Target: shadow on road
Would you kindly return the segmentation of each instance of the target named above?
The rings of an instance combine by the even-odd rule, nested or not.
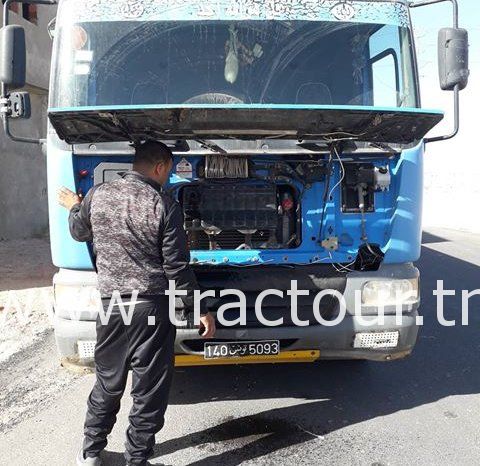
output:
[[[328,362],[312,365],[288,365],[193,368],[176,372],[170,404],[187,404],[206,403],[206,414],[209,401],[290,398],[302,400],[298,405],[269,410],[236,419],[235,412],[216,426],[157,444],[155,454],[161,456],[194,446],[205,448],[208,443],[225,442],[253,435],[263,435],[259,439],[224,453],[216,454],[190,464],[231,466],[266,455],[279,449],[300,444],[350,425],[393,413],[418,407],[452,395],[475,394],[480,392],[479,351],[478,327],[480,315],[473,310],[478,307],[479,297],[470,299],[470,326],[443,327],[436,320],[436,298],[432,293],[438,279],[444,280],[446,288],[458,290],[480,288],[480,270],[477,266],[424,247],[419,267],[422,273],[422,311],[425,321],[414,354],[406,360],[388,363]],[[445,298],[445,318],[459,321],[461,313],[461,296]],[[109,464],[121,464],[120,454],[108,453]],[[440,242],[444,239],[426,235],[426,243]]]

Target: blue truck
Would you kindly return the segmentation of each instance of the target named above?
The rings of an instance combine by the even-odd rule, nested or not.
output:
[[[413,264],[420,256],[424,150],[427,143],[453,138],[459,127],[459,93],[468,83],[468,33],[458,26],[458,3],[453,0],[453,27],[439,31],[439,69],[441,89],[452,92],[455,105],[455,130],[447,136],[427,138],[427,133],[443,119],[442,111],[422,109],[410,11],[443,1],[247,0],[59,0],[56,21],[52,26],[53,48],[47,138],[40,141],[13,135],[8,121],[13,118],[29,118],[29,94],[21,90],[25,82],[25,37],[21,26],[9,24],[7,0],[1,37],[2,118],[6,135],[19,142],[43,144],[47,154],[52,261],[59,271],[54,278],[55,335],[61,358],[80,365],[93,358],[98,301],[92,244],[77,243],[70,237],[66,212],[57,204],[56,190],[63,185],[83,195],[96,184],[115,179],[131,168],[135,143],[155,139],[168,145],[174,153],[174,168],[167,188],[182,206],[193,266],[202,290],[217,291],[205,301],[213,315],[220,309],[231,324],[219,324],[214,340],[206,343],[189,319],[177,329],[176,365],[306,361],[322,359],[362,359],[382,361],[404,358],[413,350],[418,334],[419,273]],[[314,318],[314,296],[327,288],[342,294],[347,312],[338,323],[340,301],[329,295],[317,306],[321,321]],[[220,290],[239,289],[245,294],[246,325],[237,325],[236,299]],[[256,296],[272,287],[281,293],[263,295],[263,317],[282,324],[267,327],[255,311]],[[291,282],[309,293],[299,296],[295,307],[298,324],[292,316]],[[43,0],[29,3],[56,4],[54,0]]]

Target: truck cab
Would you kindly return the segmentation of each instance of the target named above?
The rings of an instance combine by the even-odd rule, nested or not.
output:
[[[56,190],[63,185],[84,196],[94,185],[116,179],[132,167],[135,144],[149,139],[165,142],[174,153],[174,167],[166,189],[181,205],[194,268],[208,309],[217,317],[218,330],[213,341],[205,344],[191,318],[183,318],[181,300],[177,300],[178,325],[176,345],[177,365],[309,361],[321,358],[385,360],[404,358],[414,349],[419,325],[419,273],[413,264],[420,256],[424,150],[426,134],[443,118],[443,112],[421,108],[409,2],[401,1],[162,1],[61,0],[55,27],[51,78],[47,151],[51,248],[53,261],[60,271],[54,278],[56,339],[61,357],[74,362],[86,361],[93,356],[98,305],[93,245],[74,242],[68,231],[68,214],[57,205]],[[260,345],[244,357],[224,357],[223,348],[261,342],[279,346],[275,354],[264,354],[266,345]],[[443,84],[457,96],[467,78],[456,62],[457,78]],[[455,35],[452,40],[465,41],[465,36]]]

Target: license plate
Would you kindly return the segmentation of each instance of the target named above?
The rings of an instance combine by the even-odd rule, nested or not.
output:
[[[278,340],[271,340],[267,341],[223,342],[222,343],[210,342],[204,342],[204,359],[230,358],[239,358],[249,356],[274,356],[280,354],[280,344]]]

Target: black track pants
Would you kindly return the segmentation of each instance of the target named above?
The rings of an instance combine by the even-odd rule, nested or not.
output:
[[[156,433],[163,427],[174,364],[174,351],[175,327],[169,322],[167,297],[161,296],[135,305],[130,325],[125,324],[117,306],[113,307],[111,316],[106,326],[97,318],[97,343],[95,351],[96,382],[87,402],[88,407],[85,424],[84,456],[97,456],[107,443],[107,436],[114,426],[127,379],[128,369],[132,369],[132,390],[133,406],[129,416],[130,425],[127,430],[126,451],[125,455],[128,465],[144,465],[153,452]],[[129,299],[125,298],[125,311],[129,310]],[[109,300],[104,300],[105,315],[108,308]],[[145,301],[140,296],[137,301]]]

